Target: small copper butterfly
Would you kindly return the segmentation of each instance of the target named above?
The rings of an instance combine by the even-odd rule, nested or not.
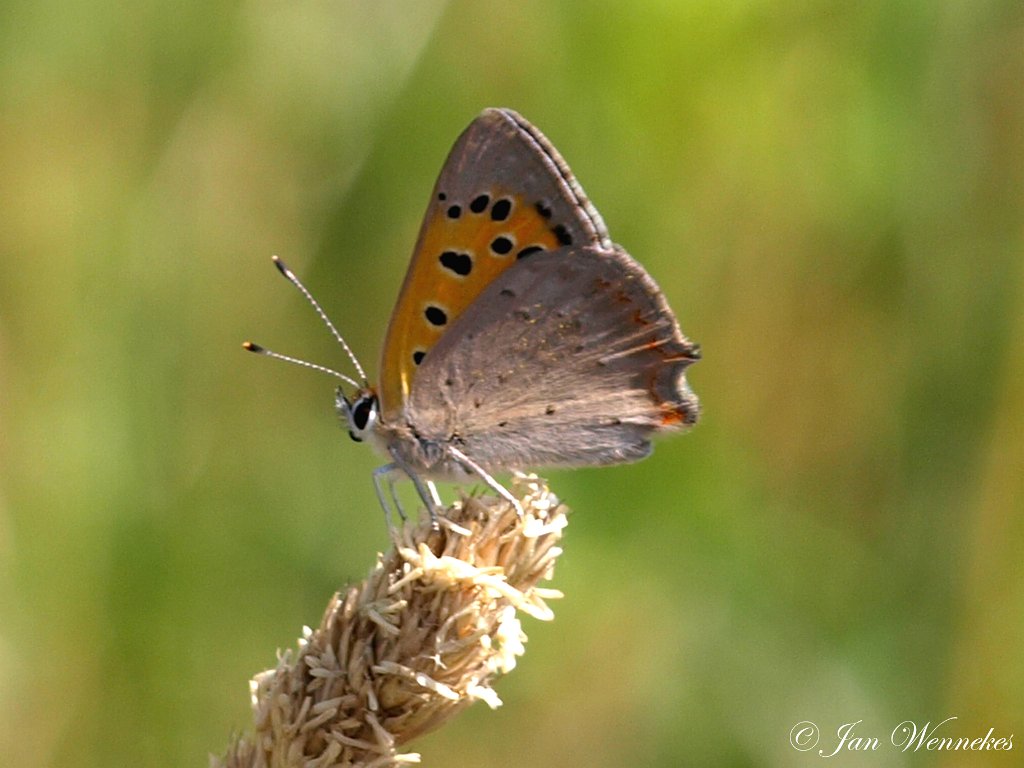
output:
[[[388,326],[381,358],[379,387],[370,386],[363,369],[323,310],[293,273],[275,258],[280,271],[305,295],[354,363],[359,379],[246,342],[246,349],[333,374],[356,390],[348,395],[339,387],[335,402],[353,440],[371,442],[389,461],[373,473],[380,505],[389,509],[381,482],[403,474],[411,479],[432,516],[441,505],[433,480],[463,481],[477,478],[518,507],[518,503],[491,473],[514,469],[606,465],[638,460],[650,454],[652,434],[691,426],[698,417],[698,400],[686,383],[685,368],[699,358],[699,348],[684,336],[660,289],[640,264],[610,239],[602,219],[557,151],[533,125],[510,109],[487,109],[471,123],[453,146],[433,191],[408,270]]]

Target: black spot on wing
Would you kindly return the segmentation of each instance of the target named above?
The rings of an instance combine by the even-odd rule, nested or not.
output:
[[[438,327],[443,326],[448,323],[448,317],[446,312],[441,308],[435,305],[430,305],[426,307],[424,314],[427,320],[430,324]]]
[[[512,204],[510,200],[503,198],[495,202],[491,210],[490,216],[493,221],[505,221],[509,216],[512,209]]]
[[[472,270],[473,262],[470,254],[451,251],[445,251],[440,255],[439,260],[442,266],[446,269],[459,276],[463,277],[469,275]]]
[[[513,246],[512,240],[505,236],[499,236],[492,241],[490,247],[493,252],[500,255],[507,255],[512,250]]]

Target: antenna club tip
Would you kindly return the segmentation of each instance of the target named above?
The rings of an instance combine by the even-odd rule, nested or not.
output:
[[[265,351],[264,348],[250,341],[245,341],[241,346],[248,351],[255,353],[262,353]]]
[[[272,260],[276,268],[285,276],[291,280],[293,279],[293,274],[284,262],[276,255],[272,256]]]

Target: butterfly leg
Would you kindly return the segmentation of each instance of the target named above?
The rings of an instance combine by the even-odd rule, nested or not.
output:
[[[395,471],[388,473],[387,478],[389,493],[393,504],[403,522],[407,521],[407,516],[396,491],[396,485],[398,469],[396,467]]]
[[[394,450],[388,450],[396,461],[388,467],[400,469],[412,482],[417,492],[428,511],[432,522],[432,526],[435,530],[439,529],[438,512],[443,508],[435,485],[430,481],[424,481]],[[403,513],[403,520],[406,518]]]
[[[520,502],[502,485],[482,467],[460,450],[448,444],[445,449],[453,458],[467,470],[475,474],[489,487],[512,505],[521,520],[526,514]]]
[[[388,503],[382,485],[386,480],[394,508],[403,522],[406,520],[406,516],[396,496],[394,486],[394,473],[401,468],[396,464],[392,463],[376,468],[372,474],[375,489],[378,500],[384,512],[387,525],[390,532],[394,532],[392,517],[392,508]]]

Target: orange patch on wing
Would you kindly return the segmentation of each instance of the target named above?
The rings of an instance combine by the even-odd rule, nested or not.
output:
[[[650,325],[651,321],[644,316],[642,309],[637,309],[634,313],[632,320],[639,325]]]
[[[659,396],[656,390],[658,374],[653,372],[649,377],[647,383],[647,390],[660,415],[659,427],[668,429],[692,423],[693,417],[688,404],[684,403],[668,401]]]
[[[538,209],[534,201],[499,190],[483,190],[489,203],[478,211],[473,199],[465,200],[441,199],[436,190],[389,324],[382,355],[380,374],[381,403],[385,420],[394,420],[407,401],[417,365],[413,351],[429,352],[448,328],[491,282],[516,262],[518,253],[524,249],[554,249],[560,247],[559,239],[550,222]],[[427,319],[426,308],[430,304],[444,306],[445,322],[438,324]]]
[[[663,402],[659,404],[661,414],[660,425],[665,428],[669,428],[686,423],[688,416],[688,412],[685,408],[667,403]]]

